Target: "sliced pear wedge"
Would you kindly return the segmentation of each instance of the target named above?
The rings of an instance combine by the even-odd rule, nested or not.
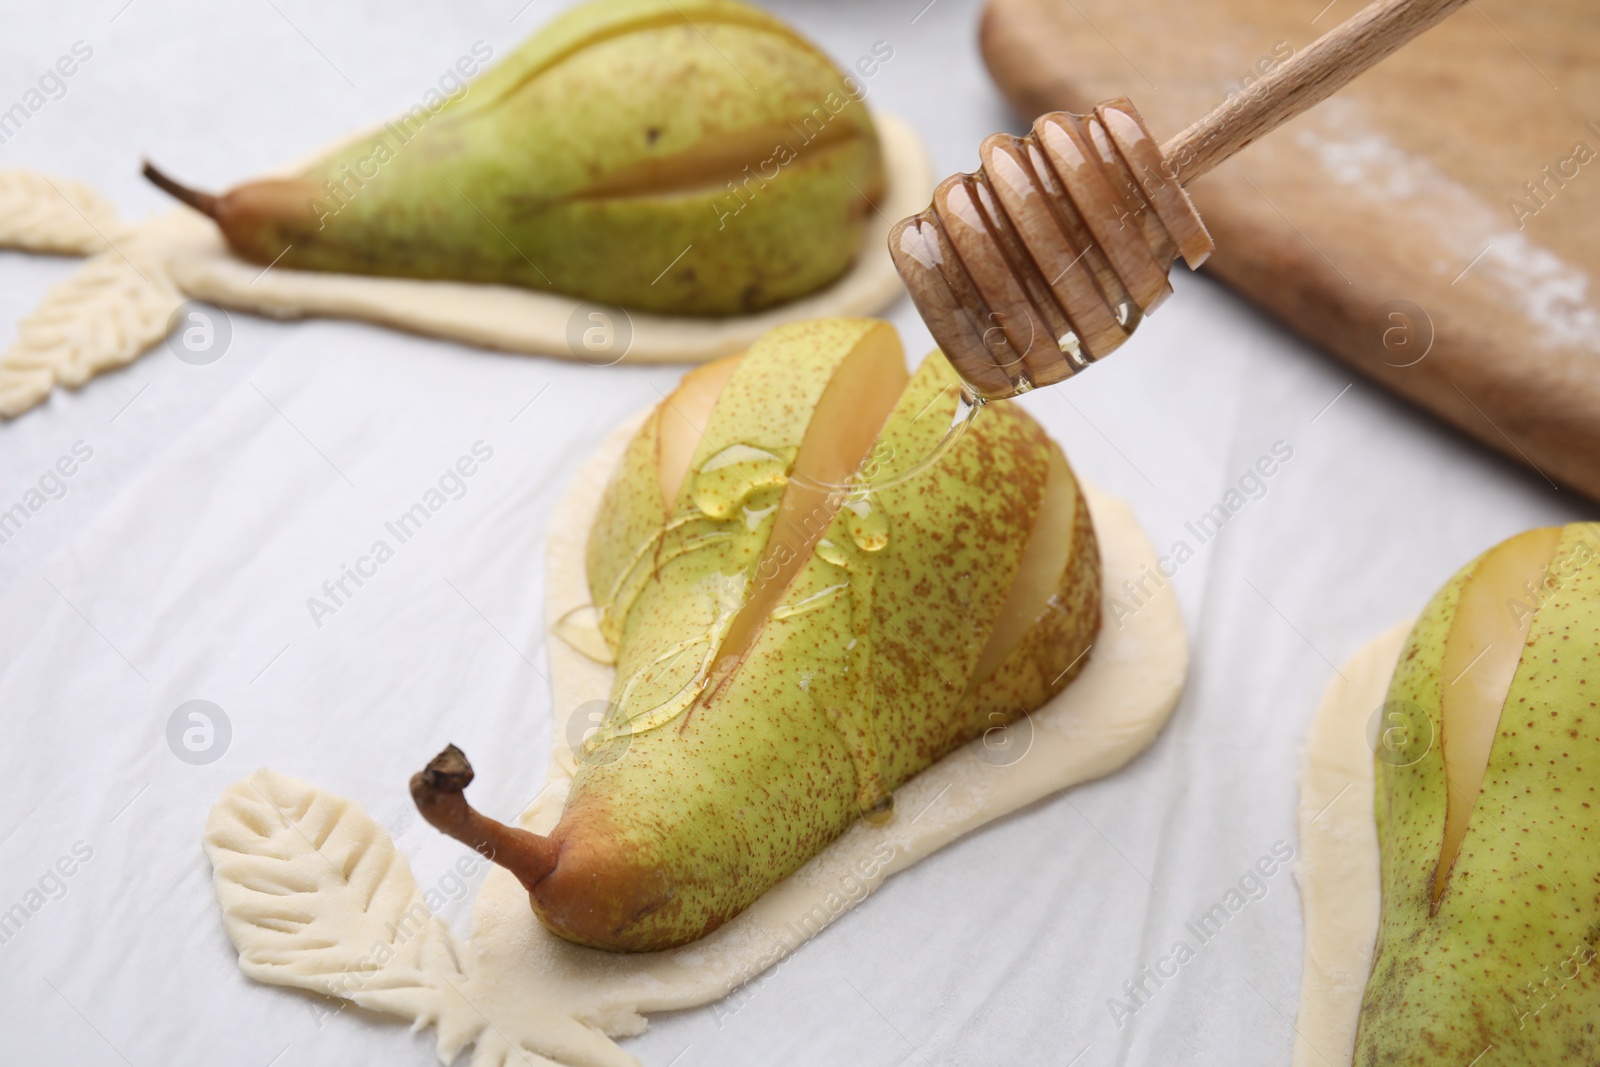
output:
[[[663,507],[670,512],[681,491],[693,457],[703,438],[717,399],[743,359],[742,353],[705,364],[688,372],[678,386],[650,417],[660,420],[656,433],[657,462]]]
[[[995,626],[975,668],[967,691],[974,719],[991,729],[1012,720],[1020,710],[1038,707],[1069,684],[1087,663],[1101,610],[1100,567],[1097,543],[1087,505],[1064,455],[1052,441],[1049,474],[1044,497],[1017,574]],[[1011,748],[993,758],[1011,759]]]
[[[838,368],[818,404],[778,506],[772,534],[754,574],[754,589],[729,629],[712,670],[713,678],[720,677],[741,659],[810,556],[844,501],[842,488],[865,461],[909,379],[898,335],[886,322],[865,335]]]
[[[1482,556],[1463,586],[1446,642],[1442,661],[1441,740],[1448,792],[1444,835],[1432,892],[1435,909],[1444,894],[1479,795],[1502,714],[1531,626],[1533,613],[1511,610],[1526,597],[1525,590],[1541,586],[1562,534],[1561,527],[1534,529],[1506,540]]]
[[[973,672],[976,686],[985,683],[1018,646],[1028,632],[1049,608],[1074,546],[1073,531],[1079,496],[1075,480],[1060,449],[1052,443],[1050,469],[1043,500],[1017,573],[994,628]]]

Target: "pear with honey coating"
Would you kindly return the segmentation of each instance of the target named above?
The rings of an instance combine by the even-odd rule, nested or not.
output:
[[[1100,618],[1098,551],[1071,470],[1037,423],[1006,401],[988,405],[951,442],[945,439],[961,411],[960,382],[936,352],[907,380],[893,329],[870,320],[828,320],[780,328],[733,365],[686,383],[643,425],[608,488],[589,548],[591,592],[616,618],[614,708],[579,760],[561,819],[547,836],[503,826],[471,810],[461,795],[470,773],[459,753],[448,751],[413,780],[413,794],[429,822],[506,865],[522,880],[544,925],[571,941],[620,952],[663,949],[699,938],[736,915],[864,816],[883,816],[894,789],[947,753],[1046,700],[1080,671]]]

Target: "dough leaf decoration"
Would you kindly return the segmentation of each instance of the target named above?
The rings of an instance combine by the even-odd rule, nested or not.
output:
[[[342,998],[362,1007],[414,1019],[416,1028],[436,1026],[440,1059],[446,1063],[479,1038],[489,1022],[466,998],[469,955],[447,925],[431,913],[406,861],[386,831],[360,805],[300,781],[262,769],[228,787],[208,818],[204,844],[214,869],[214,887],[243,972],[259,981]],[[505,1048],[473,1062],[504,1063]]]
[[[110,202],[82,183],[19,168],[0,169],[0,247],[45,254],[91,256],[108,249],[126,229]]]
[[[76,387],[104,370],[126,364],[167,335],[171,318],[184,299],[170,280],[161,257],[132,239],[90,257],[81,269],[48,291],[41,304],[19,324],[16,339],[0,358],[0,416],[13,417],[43,401],[56,383]]]

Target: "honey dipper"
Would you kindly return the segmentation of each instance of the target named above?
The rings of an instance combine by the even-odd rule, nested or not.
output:
[[[1057,110],[1038,117],[1027,137],[993,134],[980,146],[981,171],[951,176],[937,187],[931,207],[896,224],[889,236],[890,253],[922,317],[951,364],[980,399],[1005,398],[1066,379],[1122,345],[1141,321],[1171,293],[1168,272],[1180,254],[1191,269],[1199,268],[1215,245],[1183,187],[1258,138],[1321,101],[1413,38],[1445,18],[1470,0],[1377,0],[1243,92],[1230,98],[1161,146],[1125,97],[1101,103],[1087,116]]]

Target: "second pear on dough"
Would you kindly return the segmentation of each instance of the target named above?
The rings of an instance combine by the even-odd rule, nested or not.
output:
[[[295,176],[250,182],[219,196],[196,192],[147,167],[156,184],[215,219],[231,248],[246,259],[285,268],[517,285],[653,312],[712,316],[753,312],[811,293],[839,277],[858,255],[865,220],[885,186],[880,145],[860,87],[791,27],[759,9],[733,0],[595,0],[564,13],[448,101],[435,99],[336,150]]]

